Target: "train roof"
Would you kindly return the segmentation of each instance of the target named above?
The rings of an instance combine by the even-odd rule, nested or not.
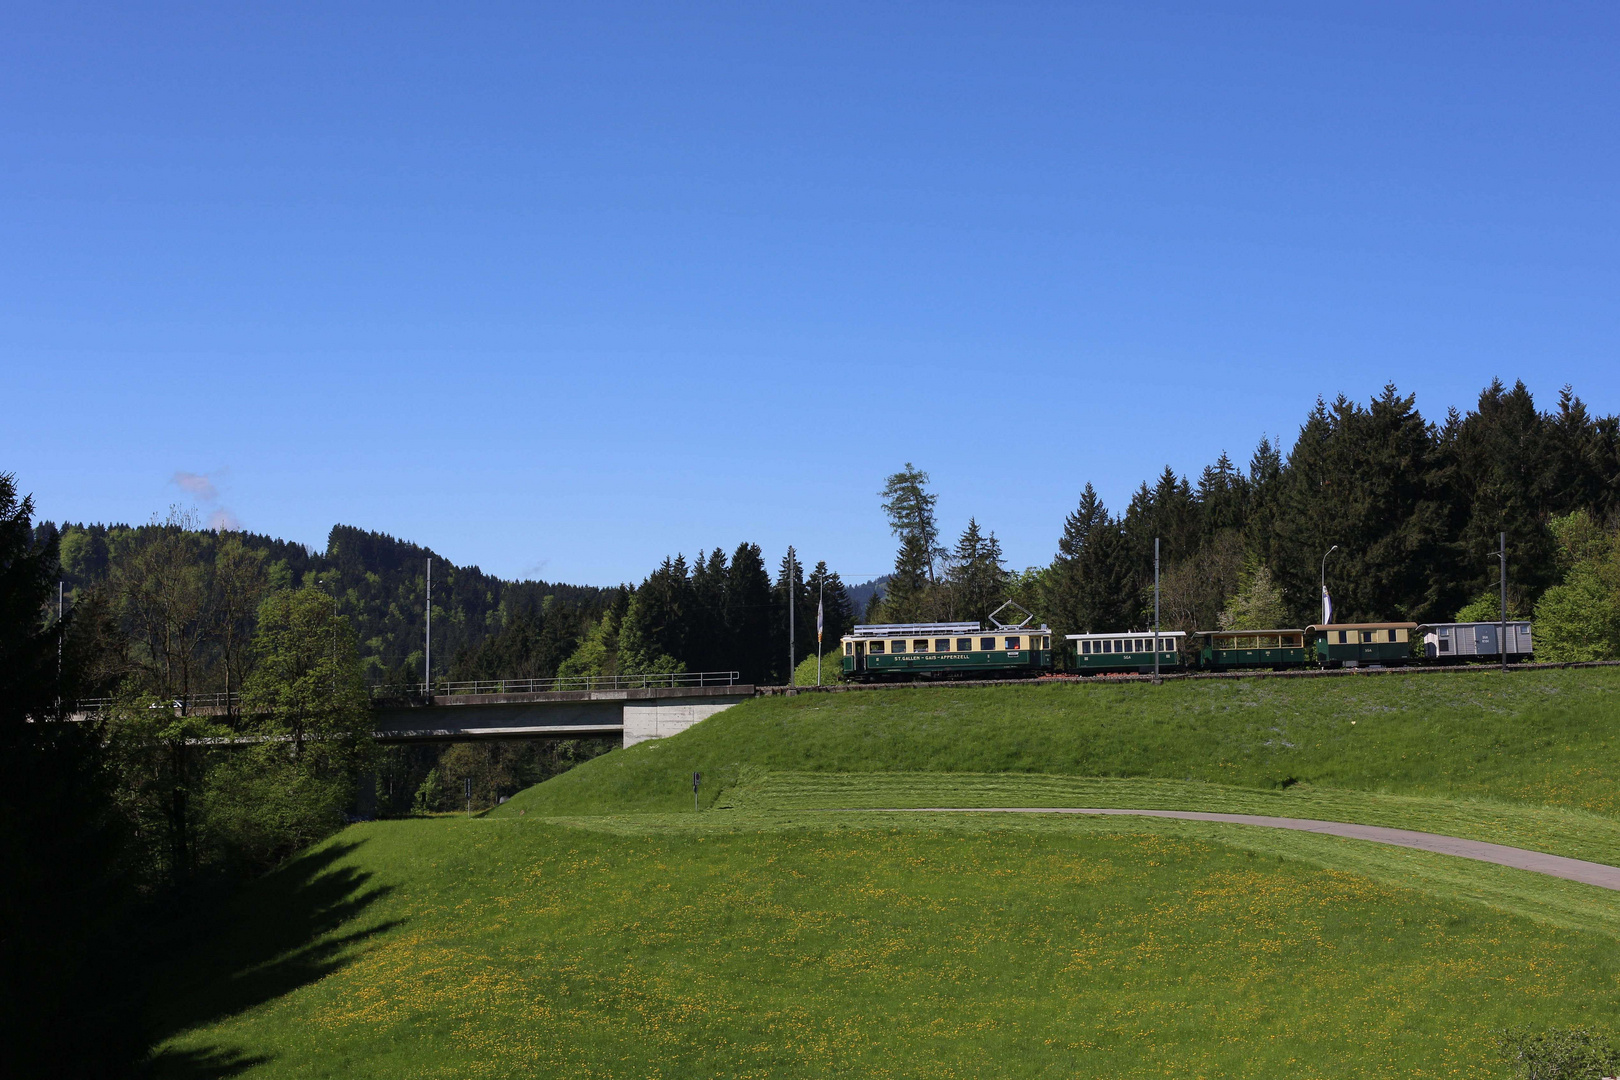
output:
[[[1270,628],[1268,629],[1231,630],[1214,630],[1194,631],[1194,636],[1226,636],[1304,634],[1305,630],[1298,628]]]
[[[980,632],[981,622],[969,622],[886,624],[873,624],[855,625],[851,633],[856,636],[898,636],[915,633],[933,633]]]
[[[1154,631],[1148,630],[1120,630],[1120,631],[1073,634],[1065,635],[1066,640],[1099,639],[1109,639],[1123,637],[1141,637],[1154,636]],[[1162,638],[1181,637],[1186,635],[1186,631],[1159,631],[1157,636]]]
[[[1365,622],[1361,623],[1325,624],[1308,626],[1305,632],[1312,633],[1319,631],[1342,630],[1359,630],[1400,629],[1415,630],[1419,624],[1412,622]]]
[[[1446,629],[1462,627],[1479,627],[1483,626],[1498,627],[1503,624],[1501,619],[1475,622],[1440,622],[1419,624],[1417,628],[1421,630],[1436,629]],[[1532,619],[1510,618],[1505,621],[1509,626],[1531,626]]]

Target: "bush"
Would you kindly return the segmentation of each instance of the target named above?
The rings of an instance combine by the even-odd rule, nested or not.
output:
[[[1518,1074],[1528,1080],[1596,1080],[1613,1075],[1620,1067],[1620,1055],[1608,1039],[1585,1029],[1551,1029],[1537,1032],[1523,1027],[1503,1031],[1498,1038],[1503,1054],[1514,1064]]]
[[[836,643],[821,657],[821,685],[841,684],[845,682],[842,670],[842,643]],[[801,661],[794,673],[792,685],[803,686],[816,686],[816,671],[817,657],[813,653]]]

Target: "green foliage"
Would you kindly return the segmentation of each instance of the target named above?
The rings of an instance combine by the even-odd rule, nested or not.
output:
[[[272,592],[261,604],[253,646],[256,664],[243,691],[244,734],[254,741],[220,763],[211,773],[207,796],[210,816],[234,860],[252,869],[268,869],[309,843],[341,827],[347,810],[354,805],[357,778],[369,766],[374,749],[369,732],[369,700],[349,619],[333,612],[333,600],[319,589]]]
[[[1599,528],[1585,512],[1578,512],[1555,520],[1551,527],[1558,544],[1558,563],[1567,570],[1563,582],[1546,590],[1535,607],[1534,626],[1535,655],[1538,660],[1573,662],[1620,658],[1620,530],[1612,532]]]
[[[557,669],[557,676],[563,678],[610,676],[617,673],[619,652],[619,617],[610,610],[593,624],[578,647]]]
[[[439,812],[448,807],[450,798],[448,788],[436,765],[428,771],[421,784],[413,796],[412,811],[418,814],[429,814]]]
[[[1271,572],[1265,565],[1253,565],[1242,577],[1238,591],[1218,617],[1219,628],[1225,630],[1251,630],[1280,628],[1286,626],[1288,613],[1281,590],[1275,585]]]
[[[833,685],[845,683],[842,668],[842,645],[835,645],[820,656],[820,685]],[[817,656],[813,653],[803,659],[795,670],[791,685],[802,686],[817,686]]]
[[[1498,1038],[1503,1055],[1514,1065],[1517,1074],[1527,1080],[1602,1080],[1620,1068],[1620,1054],[1609,1039],[1582,1028],[1534,1030],[1520,1026],[1504,1030]]]

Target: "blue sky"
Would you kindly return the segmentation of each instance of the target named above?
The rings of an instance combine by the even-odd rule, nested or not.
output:
[[[1470,404],[1491,377],[1523,378],[1547,407],[1567,382],[1598,412],[1620,412],[1620,7],[1592,4],[864,4],[8,5],[0,15],[0,468],[14,472],[44,518],[143,521],[177,501],[319,547],[335,521],[391,532],[499,574],[591,583],[638,579],[664,554],[756,539],[774,561],[788,543],[858,580],[888,567],[893,551],[875,497],[885,474],[909,460],[932,472],[947,532],[973,515],[999,535],[1014,566],[1045,562],[1085,481],[1117,507],[1166,464],[1193,474],[1224,449],[1243,462],[1263,432],[1291,439],[1317,395],[1368,398],[1393,380],[1432,418]]]

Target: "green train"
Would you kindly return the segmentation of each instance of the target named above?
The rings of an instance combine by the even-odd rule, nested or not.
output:
[[[1179,632],[1161,632],[1158,671],[1189,670],[1216,672],[1248,670],[1285,670],[1310,666],[1334,668],[1368,666],[1386,667],[1425,662],[1414,649],[1419,624],[1410,622],[1332,624],[1286,629],[1199,631],[1187,636]],[[1112,673],[1148,673],[1153,671],[1153,636],[1148,630],[1121,633],[1065,635],[1075,648],[1070,670],[1079,674]],[[1521,640],[1529,642],[1528,626]]]
[[[933,679],[992,679],[1032,677],[1052,672],[1051,630],[1045,626],[997,626],[988,630],[979,622],[936,623],[858,625],[841,639],[843,647],[842,667],[845,679],[856,682]]]
[[[1089,675],[1296,669],[1376,667],[1491,660],[1495,654],[1496,624],[1420,624],[1412,622],[1367,622],[1314,625],[1303,628],[1182,632],[1142,630],[1064,635],[1073,647],[1066,673]],[[1001,625],[992,618],[993,630],[977,622],[863,625],[842,639],[844,678],[856,682],[959,678],[993,679],[1038,676],[1055,671],[1049,626]],[[1530,624],[1510,620],[1509,660],[1530,660]],[[1424,638],[1461,640],[1458,627],[1470,628],[1473,638],[1467,656],[1452,655],[1431,642],[1424,648]]]

